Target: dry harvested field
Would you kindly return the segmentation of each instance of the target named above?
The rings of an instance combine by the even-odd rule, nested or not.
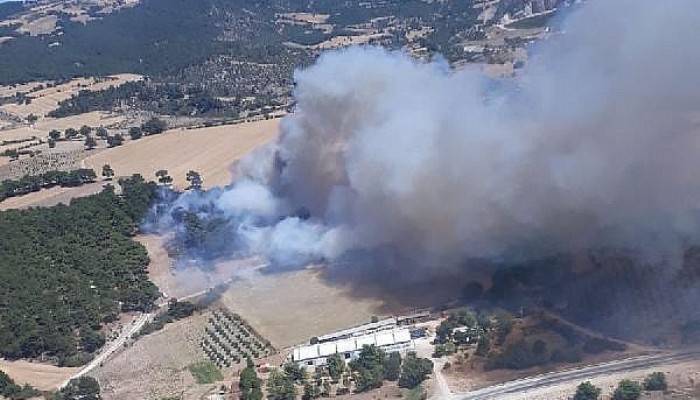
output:
[[[263,268],[263,261],[255,258],[222,262],[215,265],[212,271],[205,273],[195,268],[174,270],[163,245],[166,239],[155,235],[142,235],[136,238],[147,248],[150,257],[149,274],[152,281],[168,296],[182,298],[225,282],[230,282],[229,288],[221,297],[220,302],[231,311],[240,315],[254,328],[278,349],[301,343],[315,336],[367,322],[374,316],[390,313],[385,303],[377,299],[355,297],[345,288],[331,285],[321,275],[321,268],[312,268],[290,272],[270,273]]]
[[[58,367],[45,364],[34,363],[26,361],[9,361],[0,359],[0,369],[6,373],[19,384],[23,384],[27,383],[41,390],[54,390],[66,380],[79,370],[79,368]]]
[[[120,74],[101,78],[79,78],[63,84],[27,93],[27,96],[32,99],[31,104],[9,104],[3,105],[0,109],[14,115],[25,117],[31,114],[41,117],[55,109],[60,101],[65,100],[82,90],[97,91],[105,89],[111,86],[118,86],[127,82],[141,80],[142,76],[134,74]]]
[[[207,320],[207,314],[201,314],[167,325],[164,329],[141,338],[114,356],[106,363],[90,373],[100,382],[103,398],[107,400],[161,399],[170,396],[180,398],[197,399],[217,385],[197,385],[186,366],[206,359],[198,343]]]
[[[108,128],[119,124],[125,120],[124,116],[103,112],[92,112],[58,119],[48,118],[41,118],[38,122],[31,126],[22,126],[8,129],[0,130],[0,142],[4,140],[19,140],[34,137],[46,139],[50,131],[54,129],[61,131],[61,132],[68,128],[78,129],[84,125],[95,127],[103,126]]]
[[[315,267],[303,270],[277,273],[264,273],[258,270],[236,280],[222,296],[221,302],[233,312],[240,314],[246,320],[263,336],[272,342],[275,347],[282,348],[308,341],[312,337],[368,322],[373,315],[381,315],[387,312],[384,302],[373,299],[360,299],[352,296],[348,290],[330,285],[321,277],[320,270]]]
[[[48,207],[56,205],[60,203],[68,205],[73,198],[87,196],[98,193],[102,190],[104,183],[100,182],[71,188],[55,187],[28,194],[23,196],[13,197],[0,202],[0,211],[11,209],[23,209],[31,207]]]
[[[175,187],[180,188],[186,187],[186,173],[190,170],[198,171],[203,177],[205,187],[228,184],[232,178],[230,168],[233,163],[255,148],[272,140],[278,133],[279,119],[272,119],[234,125],[184,130],[172,130],[160,135],[146,137],[137,141],[129,141],[125,145],[103,151],[86,159],[84,164],[89,168],[99,169],[105,164],[110,164],[118,175],[130,175],[138,172],[148,179],[152,179],[156,171],[166,168],[173,178]]]

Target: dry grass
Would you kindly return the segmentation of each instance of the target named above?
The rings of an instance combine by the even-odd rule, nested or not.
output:
[[[51,87],[28,93],[26,95],[32,99],[31,104],[9,104],[3,105],[0,109],[11,114],[25,118],[29,115],[33,114],[39,117],[45,116],[49,112],[57,108],[59,102],[68,99],[73,95],[82,90],[95,91],[103,90],[111,86],[118,86],[126,82],[135,81],[142,79],[141,75],[131,74],[119,74],[103,78],[82,78],[74,79],[67,83]]]
[[[230,310],[239,314],[264,337],[271,341],[275,347],[282,348],[301,343],[313,337],[370,321],[372,315],[381,315],[385,304],[379,300],[354,298],[346,289],[332,286],[322,279],[317,269],[306,269],[298,271],[264,274],[259,271],[253,272],[233,282],[229,290],[224,293],[221,300]]]
[[[28,194],[23,196],[13,197],[0,202],[0,211],[11,209],[23,209],[31,207],[48,207],[56,205],[60,203],[68,205],[73,198],[88,196],[102,191],[103,185],[102,181],[95,183],[71,188],[55,187]]]
[[[123,146],[103,151],[86,159],[85,163],[88,168],[100,169],[104,164],[110,164],[118,175],[142,174],[146,179],[153,179],[155,172],[161,169],[167,169],[174,180],[174,185],[178,188],[186,187],[186,173],[190,170],[198,171],[202,176],[206,187],[228,184],[232,178],[230,170],[231,164],[252,150],[276,137],[279,123],[278,119],[271,119],[236,125],[183,130],[176,130],[130,142]]]
[[[54,390],[80,369],[78,368],[57,367],[51,365],[36,363],[25,361],[9,361],[0,359],[0,369],[9,375],[17,384],[29,384],[41,390]]]
[[[207,359],[199,347],[198,343],[207,320],[207,315],[196,315],[187,319],[166,325],[164,329],[141,338],[133,344],[122,351],[91,373],[100,382],[103,398],[107,400],[157,399],[172,396],[194,399],[198,398],[212,388],[212,385],[197,385],[194,378],[188,370],[188,366]]]
[[[679,395],[676,397],[666,396],[660,393],[643,395],[642,400],[653,399],[692,399],[697,397],[693,394],[697,384],[700,380],[700,361],[692,361],[682,363],[644,369],[629,373],[615,373],[589,380],[603,390],[603,399],[608,400],[621,379],[630,379],[642,382],[645,377],[653,372],[660,371],[666,374],[670,389]],[[576,386],[581,382],[567,383],[558,386],[527,392],[514,394],[507,397],[502,397],[503,400],[569,400],[576,391]]]

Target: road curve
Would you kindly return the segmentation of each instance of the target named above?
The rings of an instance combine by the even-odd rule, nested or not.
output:
[[[476,400],[487,399],[496,400],[506,395],[525,392],[569,382],[581,382],[598,376],[642,369],[664,364],[672,364],[696,359],[700,359],[700,349],[692,351],[656,354],[630,358],[558,372],[553,372],[515,380],[465,393],[455,393],[448,396],[436,396],[433,400]]]

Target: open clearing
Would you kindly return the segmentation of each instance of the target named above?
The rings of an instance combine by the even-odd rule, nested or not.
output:
[[[85,185],[78,187],[55,187],[35,192],[22,196],[12,197],[0,202],[0,211],[11,209],[24,209],[30,207],[48,207],[56,205],[60,203],[68,205],[73,198],[87,196],[98,193],[102,190],[104,182],[96,182],[94,183]]]
[[[233,282],[228,290],[222,295],[221,302],[233,312],[237,313],[245,319],[264,337],[271,341],[276,348],[283,348],[307,341],[312,337],[368,322],[373,315],[380,315],[387,312],[381,300],[353,297],[347,289],[329,285],[321,276],[319,268],[309,268],[304,270],[274,273],[265,273],[261,270],[257,270]]]
[[[315,336],[367,322],[374,316],[388,313],[385,302],[375,299],[354,297],[348,289],[330,284],[321,276],[322,268],[311,268],[295,271],[270,273],[265,269],[263,261],[255,258],[219,262],[209,272],[196,268],[172,270],[172,262],[163,247],[165,238],[154,235],[141,235],[136,239],[146,246],[151,260],[149,267],[149,277],[161,290],[171,297],[183,298],[223,283],[230,282],[230,286],[221,296],[220,302],[232,312],[239,314],[255,329],[278,349],[301,343]]]
[[[103,151],[84,160],[86,167],[98,170],[105,164],[110,164],[118,176],[122,176],[140,173],[147,179],[154,179],[155,172],[161,169],[167,169],[174,180],[174,186],[178,188],[186,187],[186,173],[190,170],[195,170],[202,175],[205,187],[229,184],[232,178],[230,168],[233,163],[255,148],[272,140],[278,133],[279,119],[271,119],[241,124],[185,130],[175,130],[129,142],[122,146]]]
[[[190,364],[207,359],[198,344],[207,318],[207,314],[201,314],[167,325],[164,329],[141,338],[114,356],[108,361],[89,374],[100,381],[103,398],[107,400],[158,399],[169,396],[180,398],[198,398],[216,385],[197,385],[188,368]]]
[[[196,268],[174,270],[163,245],[165,238],[153,235],[141,235],[136,239],[146,246],[150,256],[149,277],[164,292],[171,297],[183,298],[222,283],[230,282],[230,286],[222,295],[219,301],[232,312],[237,313],[278,349],[301,343],[315,336],[367,322],[375,315],[381,315],[390,313],[383,301],[371,298],[357,298],[346,288],[330,284],[321,276],[322,268],[310,268],[294,271],[273,273],[266,270],[262,261],[254,258],[219,262],[208,273]]]
[[[642,395],[641,400],[697,399],[700,394],[700,361],[694,360],[666,364],[665,365],[620,372],[607,373],[590,379],[573,380],[569,379],[555,385],[532,390],[519,391],[509,394],[497,395],[490,398],[501,400],[568,400],[572,397],[582,380],[587,380],[602,389],[602,399],[610,399],[619,381],[623,379],[630,379],[641,383],[651,372],[665,372],[669,386],[669,393],[656,392]],[[454,395],[449,398],[460,399],[461,395]],[[465,393],[464,398],[469,400],[469,393]]]
[[[0,358],[0,369],[9,375],[17,384],[29,384],[41,390],[54,390],[67,379],[80,369],[78,368],[59,367],[45,364],[34,363],[26,361],[8,361]]]
[[[17,116],[24,118],[31,114],[41,117],[46,115],[49,112],[57,108],[59,102],[68,99],[73,95],[82,90],[95,91],[103,90],[111,86],[118,86],[127,82],[141,80],[142,76],[134,74],[119,74],[102,78],[80,78],[72,80],[66,83],[42,89],[27,93],[27,97],[32,99],[30,104],[6,104],[0,107],[4,111]],[[8,90],[4,88],[3,92]]]

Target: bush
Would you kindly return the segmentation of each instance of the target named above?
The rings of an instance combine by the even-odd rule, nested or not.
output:
[[[577,390],[572,400],[595,400],[599,399],[601,393],[601,389],[595,386],[590,382],[584,382],[577,387]]]
[[[188,369],[199,385],[200,384],[210,384],[219,381],[223,380],[223,375],[219,369],[212,362],[208,361],[202,361],[189,365]]]
[[[665,374],[662,372],[654,372],[648,376],[645,380],[643,385],[645,390],[650,391],[666,391],[668,387]]]
[[[96,379],[88,376],[83,376],[79,378],[71,380],[66,387],[62,389],[54,396],[54,400],[100,400],[100,386]]]
[[[415,353],[412,352],[408,354],[401,367],[401,374],[398,382],[400,387],[412,389],[420,385],[431,373],[433,369],[433,363],[431,360],[417,357]]]
[[[636,400],[640,398],[642,390],[642,388],[640,384],[636,382],[626,379],[619,382],[618,386],[613,394],[613,400]]]

